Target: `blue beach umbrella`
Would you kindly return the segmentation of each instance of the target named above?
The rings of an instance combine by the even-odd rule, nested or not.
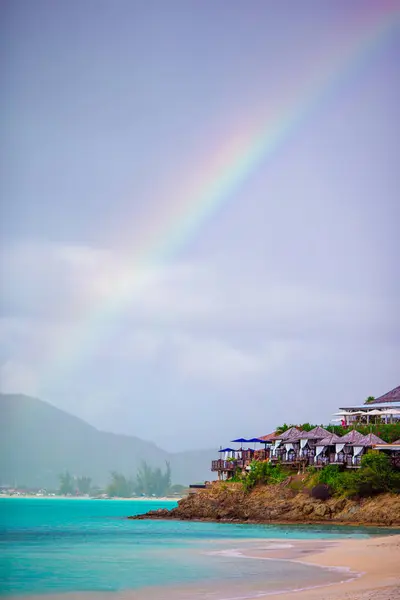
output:
[[[250,441],[247,439],[241,438],[237,438],[239,439],[231,440],[231,441],[235,443],[246,443]]]
[[[234,452],[235,450],[231,448],[223,448],[225,449],[221,449],[217,452]]]

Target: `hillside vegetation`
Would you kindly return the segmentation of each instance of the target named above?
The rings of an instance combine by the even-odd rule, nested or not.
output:
[[[386,424],[378,422],[376,423],[372,422],[377,417],[371,417],[371,423],[367,424],[357,423],[344,427],[340,425],[333,425],[323,426],[326,430],[339,436],[344,436],[352,430],[355,429],[363,435],[367,435],[372,432],[384,441],[388,443],[392,443],[400,438],[400,422]],[[286,423],[277,428],[277,433],[282,433],[291,427],[295,427],[303,431],[309,431],[315,428],[317,425],[306,423],[299,425],[288,425]]]
[[[275,466],[268,462],[253,462],[247,474],[238,473],[233,480],[214,482],[210,487],[192,494],[180,501],[178,507],[170,511],[162,510],[151,513],[140,518],[166,518],[234,521],[277,522],[330,522],[371,524],[393,526],[400,526],[400,472],[393,469],[387,456],[378,452],[369,452],[362,458],[360,470],[343,470],[336,466],[328,466],[322,469],[309,468],[305,474],[292,475],[279,464]]]

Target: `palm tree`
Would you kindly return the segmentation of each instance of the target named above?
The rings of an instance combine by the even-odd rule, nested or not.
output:
[[[60,485],[59,492],[63,495],[69,494],[73,494],[75,490],[75,486],[74,479],[71,474],[67,471],[66,472],[59,475]]]
[[[77,487],[80,493],[83,494],[89,494],[91,487],[91,481],[92,481],[90,477],[83,476],[77,478]]]

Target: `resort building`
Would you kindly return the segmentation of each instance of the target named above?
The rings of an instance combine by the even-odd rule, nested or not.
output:
[[[368,423],[377,421],[390,423],[400,419],[400,385],[392,390],[377,398],[370,402],[367,401],[360,405],[349,405],[340,407],[339,411],[333,416],[341,417],[333,420],[342,422],[347,425],[357,422]]]
[[[354,428],[343,436],[332,433],[320,425],[308,431],[304,431],[297,427],[292,427],[281,433],[274,433],[248,439],[242,438],[234,439],[232,443],[241,444],[239,448],[226,447],[219,450],[220,458],[212,461],[211,470],[218,474],[219,479],[230,479],[236,472],[249,470],[252,461],[272,461],[303,472],[307,466],[323,467],[329,464],[333,464],[352,469],[360,467],[362,456],[371,449],[382,451],[389,455],[393,466],[400,469],[400,440],[390,444],[387,443],[371,431],[365,436]],[[362,405],[342,407],[337,415],[343,417],[342,425],[363,425],[375,423],[393,423],[400,419],[400,385],[386,394]],[[256,449],[257,444],[263,447]],[[247,445],[252,444],[253,448]]]

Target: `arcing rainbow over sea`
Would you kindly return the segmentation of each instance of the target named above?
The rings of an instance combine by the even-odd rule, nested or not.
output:
[[[175,257],[230,200],[234,194],[261,165],[265,167],[274,157],[323,107],[325,102],[331,103],[341,91],[343,82],[351,83],[363,69],[368,67],[371,57],[389,42],[398,30],[400,7],[399,2],[384,2],[377,2],[373,12],[354,16],[353,23],[346,23],[346,29],[340,37],[342,41],[341,46],[328,56],[318,56],[300,81],[290,99],[283,102],[278,113],[264,117],[262,121],[244,128],[239,125],[230,138],[222,141],[218,148],[210,148],[211,159],[207,167],[200,170],[193,169],[194,176],[190,188],[179,191],[179,181],[176,186],[178,192],[168,206],[167,213],[153,218],[142,230],[141,239],[135,241],[135,248],[131,256],[128,272],[98,303],[82,314],[78,324],[67,339],[63,339],[53,364],[47,366],[41,382],[44,392],[51,381],[58,380],[68,373],[95,349],[102,339],[103,326],[118,319],[143,286],[143,269],[163,265]]]

